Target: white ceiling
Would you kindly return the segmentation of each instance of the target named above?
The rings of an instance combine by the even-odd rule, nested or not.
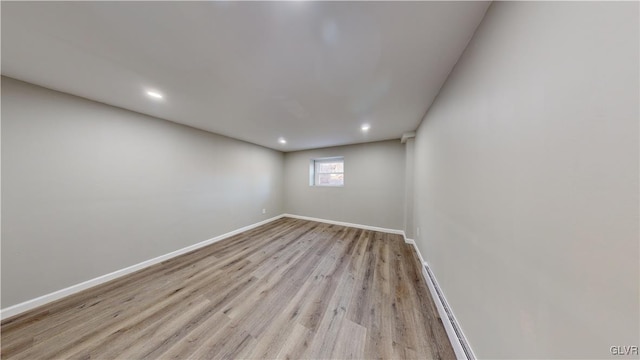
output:
[[[288,151],[398,138],[405,132],[415,130],[485,13],[489,2],[109,2],[10,2],[2,1],[2,74],[11,77],[94,100],[284,151]],[[144,92],[154,88],[166,96],[162,101],[150,99]],[[360,132],[361,123],[372,124],[367,134]],[[288,140],[285,146],[277,142],[281,135]]]

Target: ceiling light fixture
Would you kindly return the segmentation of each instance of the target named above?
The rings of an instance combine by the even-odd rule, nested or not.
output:
[[[163,99],[164,96],[160,93],[156,91],[149,90],[145,93],[150,97],[157,99]]]
[[[364,124],[361,126],[361,130],[364,132],[366,132],[370,129],[370,125],[368,124]]]
[[[282,137],[281,136],[278,140],[279,143],[284,145],[285,144],[287,143],[286,139],[285,139]]]

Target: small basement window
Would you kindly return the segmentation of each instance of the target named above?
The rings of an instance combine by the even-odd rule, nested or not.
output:
[[[344,157],[332,157],[330,158],[326,158],[312,159],[310,163],[310,186],[333,186],[340,187],[344,186]]]

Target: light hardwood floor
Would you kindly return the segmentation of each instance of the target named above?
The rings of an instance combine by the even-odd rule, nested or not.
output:
[[[397,235],[288,218],[283,218],[233,237],[6,320],[1,325],[2,359],[97,358],[109,359],[264,358],[396,358],[455,358],[454,354],[420,271],[417,258],[412,248]]]

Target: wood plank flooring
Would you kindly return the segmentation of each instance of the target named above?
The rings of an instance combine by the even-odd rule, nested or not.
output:
[[[101,285],[6,320],[1,325],[1,359],[132,359],[315,358],[454,359],[454,354],[421,273],[415,251],[397,235],[288,218],[283,218],[260,227]]]

